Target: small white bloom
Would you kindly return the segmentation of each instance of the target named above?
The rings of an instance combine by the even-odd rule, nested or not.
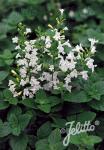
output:
[[[74,53],[73,52],[69,52],[68,56],[66,58],[69,60],[74,60],[75,58]]]
[[[23,95],[25,96],[29,96],[29,89],[27,88],[26,87],[23,91]]]
[[[92,72],[94,72],[94,68],[97,66],[93,64],[94,62],[95,61],[91,58],[89,58],[88,60],[87,58],[87,63],[85,64],[89,67],[88,68],[92,70]]]
[[[78,77],[78,73],[76,69],[75,69],[70,73],[70,77],[73,78],[73,77],[77,78]]]
[[[85,14],[87,14],[88,13],[88,9],[86,8],[85,8],[81,11]]]
[[[88,78],[88,71],[83,71],[79,73],[81,74],[79,75],[82,75],[82,78],[85,80],[89,79]]]
[[[24,67],[22,68],[20,68],[19,73],[20,71],[20,76],[23,78],[25,78],[27,73],[27,69]]]
[[[30,28],[26,28],[26,34],[27,34],[32,32]]]
[[[64,87],[70,92],[71,92],[72,86],[66,83],[65,85],[64,83]]]
[[[59,68],[64,72],[66,72],[68,69],[68,61],[63,59],[62,57],[59,64]]]
[[[96,47],[94,46],[92,47],[91,48],[91,52],[93,55],[96,51]]]
[[[43,18],[46,22],[48,19],[46,15],[44,15]]]
[[[60,31],[59,33],[56,29],[55,34],[53,38],[57,41],[61,39]]]
[[[21,49],[19,45],[15,47],[15,50],[17,50]]]
[[[80,45],[76,45],[76,47],[72,50],[79,53],[80,51],[84,51],[84,50],[81,44]]]
[[[18,37],[16,35],[13,39],[12,37],[12,42],[14,43],[18,43]]]
[[[61,15],[63,15],[64,9],[59,9],[59,10],[61,13]]]
[[[57,48],[59,51],[59,53],[65,54],[64,49],[64,48],[59,40],[59,44]]]
[[[69,17],[73,18],[75,14],[73,10],[72,9],[69,13]]]
[[[71,45],[68,39],[65,43],[62,44],[65,46],[71,47]]]
[[[75,69],[75,66],[77,62],[73,61],[74,60],[70,60],[72,61],[67,64],[69,70]]]
[[[68,27],[64,27],[64,29],[62,30],[67,31],[68,29]]]
[[[91,47],[96,43],[98,43],[98,40],[97,40],[93,38],[91,38],[87,39],[91,42]]]
[[[9,80],[9,84],[7,85],[11,86],[9,85],[14,85],[15,83],[11,80]]]
[[[69,73],[65,78],[64,81],[65,79],[65,83],[68,83],[66,84],[71,83],[71,77]]]
[[[51,42],[52,42],[49,36],[47,36],[45,40],[45,44],[46,48],[50,48],[51,46]]]
[[[16,58],[20,58],[21,57],[19,53],[16,55]]]
[[[54,65],[50,65],[49,68],[50,71],[53,71],[54,69]]]

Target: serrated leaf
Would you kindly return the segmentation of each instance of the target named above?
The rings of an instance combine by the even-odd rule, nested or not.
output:
[[[50,135],[48,134],[50,134],[52,130],[51,123],[49,122],[44,123],[38,130],[37,133],[38,138],[41,138],[39,139],[44,138],[46,137]]]
[[[84,91],[78,91],[80,92],[76,92],[68,93],[64,94],[64,101],[72,102],[77,103],[83,103],[87,102],[91,100],[91,96],[90,98]]]
[[[25,135],[21,135],[17,137],[13,136],[10,140],[10,143],[12,150],[26,150],[28,142],[28,138],[27,135],[23,134]]]
[[[10,134],[11,132],[8,122],[4,122],[4,124],[0,119],[0,137],[4,137]]]
[[[20,103],[24,105],[25,106],[26,106],[30,108],[34,108],[32,109],[36,108],[35,104],[36,105],[34,100],[32,99],[25,99],[20,102]]]

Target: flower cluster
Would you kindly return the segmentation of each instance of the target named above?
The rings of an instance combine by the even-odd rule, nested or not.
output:
[[[51,25],[49,25],[49,30],[48,30],[44,33],[34,40],[26,40],[26,35],[32,32],[31,29],[27,28],[25,30],[22,34],[25,35],[25,36],[24,40],[18,37],[13,37],[12,42],[17,44],[15,49],[18,50],[18,54],[16,56],[16,61],[17,67],[15,71],[11,71],[15,74],[15,78],[11,79],[9,82],[9,88],[11,92],[12,92],[14,97],[17,97],[21,95],[23,99],[28,98],[26,97],[33,98],[36,93],[39,89],[42,89],[46,91],[59,90],[60,90],[61,86],[64,90],[71,92],[72,86],[72,80],[82,77],[85,80],[89,79],[88,78],[88,74],[93,71],[96,66],[94,63],[94,59],[92,58],[96,51],[96,47],[95,45],[98,41],[94,39],[88,39],[91,45],[89,49],[83,47],[82,44],[77,45],[73,47],[70,42],[69,40],[66,40],[65,33],[68,29],[67,27],[63,27],[63,10],[60,10],[61,14],[61,16],[55,20],[57,20],[57,28],[55,28]]]

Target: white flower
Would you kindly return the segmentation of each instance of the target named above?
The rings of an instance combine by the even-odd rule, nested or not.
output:
[[[88,60],[87,58],[87,63],[85,64],[89,67],[88,68],[92,70],[93,73],[95,67],[97,66],[93,64],[94,62],[95,61],[91,58],[89,58]]]
[[[64,87],[70,92],[71,92],[72,86],[66,83],[65,82]]]
[[[68,27],[64,27],[64,29],[62,30],[67,31],[68,29]]]
[[[96,51],[96,47],[94,45],[91,49],[91,53],[94,54]]]
[[[44,41],[45,41],[45,36],[41,36],[40,39]]]
[[[88,9],[86,8],[85,8],[81,11],[85,14],[87,14],[88,13]]]
[[[23,66],[28,67],[28,63],[27,59],[23,58],[25,59],[19,59],[17,62],[18,66]]]
[[[9,82],[8,86],[16,84],[11,80],[9,80]]]
[[[27,73],[27,69],[24,67],[22,68],[20,68],[19,73],[20,71],[20,76],[23,78],[25,78]]]
[[[75,58],[74,53],[73,52],[69,52],[68,56],[66,58],[69,60],[74,60]]]
[[[10,85],[9,89],[12,93],[15,92],[15,88],[16,90],[15,86],[17,85],[14,84],[12,85]]]
[[[67,64],[69,70],[75,69],[76,62],[72,60],[70,60],[72,61]]]
[[[19,45],[18,44],[15,48],[15,50],[17,50],[21,49]]]
[[[59,9],[59,10],[61,13],[61,15],[63,15],[64,9]]]
[[[55,34],[53,38],[57,41],[61,39],[60,31],[59,33],[56,29]]]
[[[49,68],[50,71],[53,71],[54,69],[54,65],[50,65]]]
[[[88,78],[88,71],[83,71],[79,73],[81,74],[79,75],[82,75],[82,78],[85,80],[89,79]]]
[[[59,40],[59,44],[57,48],[59,51],[59,53],[65,54],[64,49],[64,48]]]
[[[71,47],[71,43],[70,45],[69,40],[68,40],[64,43],[62,44],[65,46]]]
[[[43,18],[46,22],[48,19],[47,15],[44,15]]]
[[[95,44],[98,43],[98,42],[99,41],[92,38],[87,39],[91,42],[91,48],[90,46],[91,50],[91,52],[93,55],[96,51],[96,49]]]
[[[43,72],[43,77],[44,77],[46,81],[48,81],[52,80],[52,75],[51,74],[47,72]]]
[[[68,69],[68,61],[63,59],[62,57],[59,64],[59,68],[64,72],[66,72]]]
[[[78,77],[78,73],[76,69],[75,69],[70,73],[70,77],[73,78],[73,77],[77,78]]]
[[[84,51],[84,50],[81,44],[80,45],[76,45],[76,47],[72,50],[79,53],[80,51]]]
[[[19,53],[16,55],[16,58],[20,58],[21,57]]]
[[[98,40],[95,40],[94,38],[90,38],[88,39],[91,43],[91,47],[96,43],[98,43]]]
[[[51,46],[51,42],[52,42],[49,36],[47,36],[45,40],[45,44],[46,48],[50,48]]]
[[[30,28],[26,28],[26,32],[25,33],[27,34],[32,32]]]
[[[66,84],[71,83],[71,77],[69,73],[65,78],[66,79],[64,79]]]
[[[29,92],[30,93],[28,88],[25,88],[23,91],[24,98],[25,96],[29,96]]]
[[[29,84],[29,78],[26,78],[26,80],[22,79],[21,78],[20,85],[25,86],[28,82]]]
[[[75,14],[73,10],[72,9],[69,13],[69,17],[72,17],[70,18],[74,17]]]
[[[16,35],[13,39],[12,37],[12,42],[14,43],[18,43],[18,37]]]

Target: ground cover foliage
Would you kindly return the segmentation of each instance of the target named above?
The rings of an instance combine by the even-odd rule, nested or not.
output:
[[[60,0],[55,1],[53,0],[6,0],[8,1],[1,0],[0,3],[0,150],[44,150],[71,150],[103,150],[104,126],[104,113],[103,115],[104,107],[104,71],[103,67],[104,63],[104,12],[104,0],[64,0],[66,1]],[[10,79],[15,78],[15,73],[10,70],[15,70],[16,66],[15,61],[15,57],[19,51],[15,49],[15,44],[12,43],[12,38],[19,35],[18,28],[22,28],[20,22],[26,25],[26,27],[31,28],[32,32],[26,35],[27,39],[30,40],[36,39],[39,35],[45,32],[49,35],[48,28],[48,24],[55,25],[56,19],[59,15],[58,11],[60,7],[61,8],[65,9],[64,15],[65,19],[65,24],[68,26],[69,30],[65,31],[66,37],[74,46],[81,42],[88,50],[90,47],[89,38],[94,38],[98,41],[96,51],[94,58],[95,62],[97,65],[94,72],[90,74],[88,80],[81,80],[73,81],[73,85],[72,92],[53,91],[53,93],[40,91],[32,99],[28,98],[24,99],[15,97],[10,93],[8,85]],[[96,125],[94,132],[81,134],[77,136],[73,136],[68,147],[64,147],[62,142],[66,134],[61,134],[60,129],[65,127],[65,123],[72,120],[83,123],[85,121],[90,120],[93,124],[97,121],[99,121],[99,125]],[[48,62],[45,61],[45,67],[47,68]]]

